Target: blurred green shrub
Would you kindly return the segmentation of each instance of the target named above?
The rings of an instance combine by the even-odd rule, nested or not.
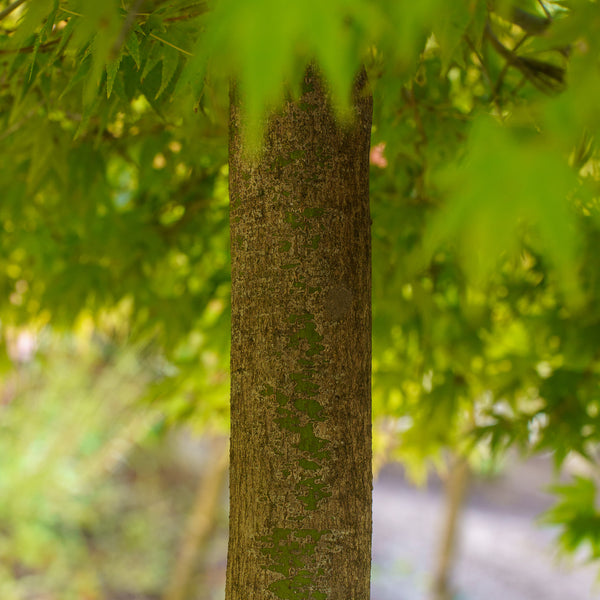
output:
[[[47,333],[38,338],[21,331],[8,347],[16,365],[0,385],[0,599],[17,600],[36,597],[51,600],[118,598],[119,594],[105,595],[112,589],[135,587],[136,591],[157,590],[166,574],[165,550],[159,539],[165,536],[164,525],[171,508],[156,500],[155,472],[143,478],[126,464],[130,452],[142,441],[152,441],[152,426],[161,418],[158,413],[139,401],[152,379],[152,370],[131,350],[118,350],[94,335],[83,337],[57,337]]]

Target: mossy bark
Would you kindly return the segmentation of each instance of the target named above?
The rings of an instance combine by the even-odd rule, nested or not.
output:
[[[226,592],[226,600],[368,600],[371,542],[371,401],[370,397],[371,333],[370,290],[371,286],[368,164],[372,105],[364,74],[356,79],[353,118],[340,124],[331,110],[326,90],[315,68],[306,71],[302,95],[269,117],[260,158],[250,159],[244,149],[240,106],[232,96],[230,154],[232,289],[230,528]]]

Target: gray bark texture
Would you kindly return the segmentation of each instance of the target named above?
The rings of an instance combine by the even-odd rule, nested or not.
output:
[[[231,106],[230,171],[232,286],[230,521],[226,600],[369,600],[372,516],[371,425],[371,291],[369,186],[368,179],[372,103],[364,73],[356,79],[352,118],[340,124],[331,109],[328,94],[315,66],[307,68],[300,99],[286,101],[282,109],[269,117],[260,158],[249,158],[244,149],[242,110],[233,92]]]

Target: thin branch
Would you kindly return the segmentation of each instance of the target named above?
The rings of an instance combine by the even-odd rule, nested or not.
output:
[[[490,22],[488,21],[485,28],[486,37],[491,41],[492,45],[501,56],[506,59],[509,63],[523,73],[528,80],[537,88],[546,93],[555,92],[564,87],[565,79],[565,69],[559,66],[543,61],[531,58],[519,56],[504,46],[498,39],[492,30]]]
[[[545,5],[543,1],[544,0],[538,0],[538,2],[542,8],[548,19],[548,20],[552,20],[552,16],[550,12]]]
[[[528,33],[534,35],[540,35],[544,33],[550,25],[552,21],[551,17],[545,18],[528,12],[515,6],[512,10],[511,19],[512,22]]]
[[[483,76],[487,83],[490,91],[492,101],[496,108],[498,114],[502,119],[502,111],[497,94],[499,82],[495,85],[494,85],[488,68],[481,54],[477,49],[469,36],[465,36],[465,39],[471,50],[479,62]],[[505,65],[505,70],[507,67],[507,62]]]
[[[419,111],[418,103],[417,103],[412,86],[409,88],[407,85],[404,89],[405,93],[405,97],[408,101],[409,105],[412,109],[416,127],[420,137],[418,144],[419,146],[427,144],[427,135]]]
[[[504,65],[499,75],[495,86],[493,92],[495,99],[499,96],[500,92],[504,79],[509,67],[512,63],[507,60]],[[518,48],[529,38],[529,34],[525,33],[523,37],[516,43],[512,50],[512,53],[515,53]]]
[[[72,11],[63,7],[60,7],[60,10],[69,14],[80,17],[84,17],[84,15],[83,14]]]
[[[201,0],[188,5],[177,9],[177,12],[184,12],[184,13],[189,11],[192,9],[202,7],[205,13],[208,9],[208,4],[205,0]]]
[[[23,47],[11,49],[0,49],[0,55],[15,54],[24,54],[33,53],[36,49],[36,45]],[[55,39],[40,45],[37,47],[37,51],[45,51],[53,47],[60,42],[60,39]]]
[[[15,0],[15,1],[2,11],[0,13],[0,20],[4,19],[25,2],[25,0]]]
[[[202,15],[208,12],[208,6],[206,2],[197,2],[188,6],[178,9],[177,12],[184,13],[179,15],[165,18],[164,17],[163,22],[169,22],[184,21],[192,19]],[[134,15],[137,17],[149,17],[155,13],[149,12],[138,12]],[[193,12],[189,12],[191,8],[199,7],[199,9]]]
[[[403,94],[413,113],[416,129],[419,135],[414,145],[417,156],[421,159],[421,168],[415,179],[415,185],[417,196],[419,200],[425,197],[424,188],[424,175],[427,170],[427,159],[423,152],[423,147],[427,145],[428,139],[426,131],[419,111],[419,107],[415,97],[412,85],[403,87]]]
[[[175,49],[184,54],[189,56],[193,56],[193,54],[167,41],[161,38],[153,33],[149,33],[150,37],[152,37],[157,40]]]
[[[120,32],[111,49],[111,54],[114,59],[119,55],[120,51],[135,20],[138,13],[145,1],[146,0],[137,0],[131,7],[122,25]]]
[[[469,36],[465,35],[465,39],[470,49],[477,59],[481,67],[483,75],[486,80],[491,92],[493,89],[493,84],[491,78],[491,76],[483,58],[480,53],[477,49],[474,43]]]
[[[165,18],[163,22],[170,22],[187,21],[202,15],[206,13],[206,11],[198,11],[194,13],[188,13],[188,14],[171,17]]]
[[[182,13],[179,15],[165,18],[164,21],[168,22],[186,20],[199,16],[208,12],[208,4],[204,1],[200,1],[178,9],[177,12]]]

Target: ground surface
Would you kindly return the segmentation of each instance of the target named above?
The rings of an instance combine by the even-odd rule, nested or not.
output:
[[[596,582],[598,568],[587,566],[572,566],[558,562],[552,540],[555,533],[536,524],[536,517],[550,504],[551,498],[543,490],[551,482],[551,467],[548,460],[538,459],[525,463],[517,463],[504,470],[502,475],[486,481],[474,481],[463,516],[457,563],[454,572],[455,600],[600,600],[600,588]],[[443,491],[436,481],[424,489],[415,489],[406,483],[399,468],[391,466],[384,469],[375,485],[373,513],[374,517],[372,600],[428,600],[430,573],[434,564],[440,523],[443,513]]]
[[[507,462],[498,475],[486,478],[476,478],[472,481],[461,523],[458,556],[453,575],[455,594],[453,600],[600,600],[600,586],[597,581],[600,571],[600,566],[570,565],[558,560],[553,542],[555,532],[536,523],[537,517],[552,504],[554,498],[545,491],[553,481],[551,459],[540,457],[524,462],[514,459]],[[440,526],[445,510],[442,484],[434,479],[427,487],[418,489],[408,483],[399,465],[387,465],[375,482],[373,502],[374,533],[373,541],[372,600],[431,600],[429,588],[440,536]],[[203,555],[202,585],[196,598],[200,600],[223,600],[227,535],[225,507]],[[185,453],[185,464],[189,465],[193,457],[211,456],[206,450],[202,452]],[[206,468],[206,463],[202,462],[195,466],[201,471]],[[227,492],[223,488],[223,501]]]

